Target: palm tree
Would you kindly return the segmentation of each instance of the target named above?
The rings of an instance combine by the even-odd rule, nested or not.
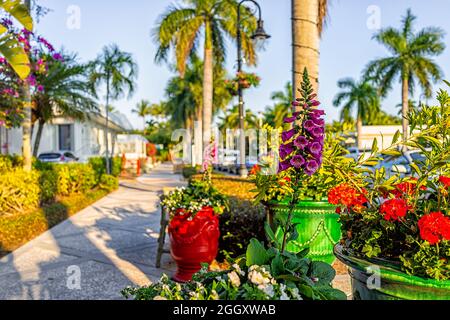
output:
[[[140,117],[143,118],[143,124],[144,124],[143,128],[145,131],[146,123],[146,117],[150,115],[150,111],[151,105],[149,101],[145,100],[141,100],[137,105],[135,109],[132,110],[132,112],[136,114]]]
[[[129,99],[135,91],[135,83],[137,76],[137,65],[130,53],[121,51],[117,45],[113,44],[114,45],[105,46],[97,58],[91,64],[90,84],[94,90],[104,84],[106,87],[106,130],[105,134],[106,156],[106,165],[107,173],[110,174],[109,151],[108,131],[109,117],[109,112],[108,107],[111,100],[116,100],[127,94]]]
[[[426,97],[432,96],[432,87],[430,79],[434,82],[442,78],[442,72],[439,67],[431,57],[441,54],[445,48],[443,41],[444,33],[440,28],[432,27],[427,27],[415,33],[413,27],[416,18],[408,8],[406,15],[402,20],[402,25],[400,29],[396,29],[391,27],[384,29],[377,33],[374,37],[377,41],[388,49],[391,55],[385,58],[378,59],[370,62],[366,68],[365,72],[366,78],[373,78],[379,86],[381,94],[384,95],[390,90],[395,79],[399,78],[402,86],[402,94],[403,136],[406,140],[408,136],[408,119],[407,121],[409,95],[414,93],[415,84],[418,83],[423,90]]]
[[[0,24],[0,54],[5,57],[5,58],[13,69],[21,79],[25,79],[30,74],[30,64],[28,56],[24,49],[17,40],[13,34],[9,32],[8,27]],[[1,13],[5,12],[12,16],[28,30],[33,30],[33,21],[29,12],[29,5],[24,5],[17,1],[7,0],[0,0],[0,5]]]
[[[266,108],[265,117],[265,121],[274,128],[279,128],[284,126],[284,119],[287,118],[292,108],[293,94],[292,84],[289,81],[285,86],[285,90],[272,93],[271,99],[274,101],[274,106]]]
[[[358,148],[362,148],[361,139],[361,135],[363,122],[367,122],[374,118],[380,111],[380,103],[377,89],[372,86],[368,81],[364,80],[357,82],[351,78],[347,78],[338,81],[338,87],[343,90],[335,96],[333,103],[336,107],[344,106],[341,113],[341,121],[347,121],[356,107],[356,112],[357,142]]]
[[[302,82],[303,69],[307,69],[312,80],[312,84],[315,92],[318,92],[319,82],[320,39],[327,16],[328,0],[291,0],[292,9],[293,63],[293,74],[294,94],[297,99],[299,97],[299,93],[296,89],[298,85]]]
[[[43,130],[45,124],[57,116],[66,116],[81,120],[85,119],[88,113],[97,110],[97,105],[89,91],[90,88],[86,79],[87,66],[78,64],[75,55],[64,55],[64,62],[56,61],[49,65],[48,73],[39,80],[44,89],[35,93],[32,97],[33,102],[32,119],[33,124],[37,122],[38,126],[33,151],[33,156],[37,157]]]
[[[240,119],[239,114],[239,107],[240,106],[236,105],[226,112],[226,117],[219,117],[220,123],[219,130],[223,132],[227,129],[235,129],[239,128],[239,123]],[[248,108],[245,113],[245,121],[248,129],[253,128],[258,128],[258,117]]]
[[[186,6],[180,7],[172,6],[162,15],[155,33],[155,39],[159,46],[156,58],[157,62],[166,61],[171,47],[175,54],[176,66],[182,78],[186,70],[187,59],[199,48],[200,36],[203,35],[203,58],[204,64],[202,82],[202,111],[203,141],[205,145],[210,143],[211,129],[213,111],[214,81],[214,64],[223,64],[226,54],[225,35],[236,40],[237,32],[237,0],[185,0]],[[251,65],[255,64],[256,58],[254,47],[249,35],[256,29],[256,20],[250,10],[243,10],[243,22],[242,45],[247,63]]]

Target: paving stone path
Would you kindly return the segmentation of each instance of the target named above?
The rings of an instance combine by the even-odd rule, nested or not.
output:
[[[122,299],[120,291],[127,286],[132,285],[140,286],[158,280],[162,273],[172,274],[175,267],[170,255],[163,256],[161,269],[154,268],[160,224],[159,195],[165,187],[181,186],[185,184],[179,175],[173,175],[171,164],[163,164],[148,175],[135,180],[121,182],[119,190],[109,195],[0,260],[0,300],[101,300]],[[338,276],[338,286],[348,291],[348,275]]]

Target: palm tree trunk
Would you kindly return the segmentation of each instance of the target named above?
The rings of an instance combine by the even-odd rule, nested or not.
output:
[[[33,152],[33,156],[36,157],[38,156],[39,146],[40,148],[40,143],[42,135],[45,122],[43,119],[39,119],[37,133],[36,131],[36,136],[34,144]]]
[[[357,118],[357,124],[356,122],[357,130],[357,144],[358,150],[361,150],[363,148],[362,143],[362,124],[362,120],[360,115],[358,115]]]
[[[209,144],[211,139],[212,112],[213,104],[213,67],[214,63],[213,58],[213,48],[211,34],[211,27],[209,21],[205,25],[205,39],[204,62],[203,92],[203,145],[201,150]]]
[[[403,119],[402,120],[403,138],[405,142],[408,138],[409,136],[408,127],[409,129],[409,124],[407,119],[406,118],[409,112],[409,82],[407,77],[403,77],[402,84],[402,115]]]
[[[110,169],[109,152],[109,136],[108,138],[109,130],[109,105],[110,85],[110,77],[108,74],[106,84],[107,87],[106,90],[106,118],[105,139],[105,151],[106,169],[106,173],[109,174],[111,173]]]
[[[292,10],[293,64],[293,93],[295,98],[299,98],[300,94],[297,89],[302,81],[302,75],[305,68],[307,68],[315,92],[318,92],[319,86],[319,78],[320,36],[318,22],[319,24],[319,0],[291,0]]]
[[[24,104],[24,118],[22,126],[22,145],[23,167],[24,171],[31,171],[32,169],[31,131],[32,119],[31,120],[32,114],[31,108],[32,106],[32,100],[31,96],[30,87],[27,81],[25,81],[23,86]],[[29,13],[31,14],[31,0],[25,0],[25,4],[27,8]]]

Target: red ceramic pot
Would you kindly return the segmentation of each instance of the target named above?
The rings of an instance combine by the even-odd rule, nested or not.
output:
[[[169,226],[169,232],[171,243],[171,254],[177,265],[177,271],[173,278],[176,282],[186,282],[191,281],[194,274],[200,271],[202,263],[206,263],[211,264],[216,257],[218,252],[218,242],[220,234],[219,227],[219,221],[212,208],[205,207],[193,217],[189,214],[185,214],[183,210],[179,210],[177,214],[172,220]]]

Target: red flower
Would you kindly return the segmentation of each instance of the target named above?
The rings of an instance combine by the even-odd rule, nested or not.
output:
[[[395,196],[397,198],[401,198],[406,195],[407,196],[411,196],[416,192],[417,188],[417,179],[412,177],[411,181],[407,182],[400,183],[396,185],[396,189],[392,191],[391,190],[391,194]],[[426,186],[421,186],[420,189],[424,191],[427,190]]]
[[[330,204],[337,205],[341,205],[345,206],[350,209],[357,211],[362,211],[363,207],[367,202],[367,199],[365,195],[366,191],[364,190],[360,192],[346,184],[342,184],[331,189],[328,195],[328,200]]]
[[[446,188],[450,188],[450,177],[442,176],[440,176],[439,180]]]
[[[250,175],[255,175],[261,171],[261,170],[260,166],[256,164],[257,165],[254,165],[250,172]]]
[[[432,212],[432,213],[425,215],[419,220],[418,224],[421,238],[426,241],[433,245],[439,243],[443,239],[450,240],[450,218],[445,216],[444,216],[442,212]]]
[[[380,213],[384,215],[384,219],[388,221],[398,221],[400,218],[405,217],[409,209],[408,205],[404,199],[390,199],[382,204],[380,208]]]

